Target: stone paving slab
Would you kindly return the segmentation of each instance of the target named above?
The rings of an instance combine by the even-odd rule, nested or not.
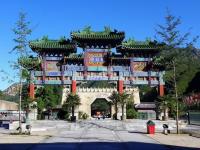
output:
[[[21,135],[2,135],[4,136],[0,136],[0,143],[11,143],[9,144],[13,143],[11,144],[16,143],[38,143],[47,138],[46,136],[37,136]]]
[[[170,134],[166,135],[158,133],[154,134],[156,135],[148,135],[148,136],[162,144],[167,145],[170,147],[171,146],[179,146],[187,148],[198,148],[200,150],[200,138],[193,137],[188,135],[189,134],[178,134],[180,135],[174,134]]]
[[[187,135],[180,135],[178,136],[173,134],[165,135],[157,133],[154,135],[146,135],[146,129],[142,132],[138,130],[140,128],[132,128],[131,133],[125,126],[127,122],[107,120],[105,121],[94,120],[92,121],[78,121],[77,123],[59,122],[53,122],[47,121],[51,125],[45,131],[41,131],[33,132],[31,136],[23,135],[9,135],[9,133],[0,131],[0,142],[5,144],[0,144],[0,150],[14,150],[18,149],[23,150],[53,150],[57,149],[78,150],[133,150],[137,149],[142,150],[166,150],[173,149],[178,150],[195,148],[193,149],[199,149],[200,145],[199,144],[200,142],[198,138],[191,137]],[[39,121],[40,123],[34,122],[35,127],[45,126],[45,122]],[[16,143],[18,144],[7,144],[4,143]],[[55,128],[51,127],[55,126]],[[22,143],[26,143],[25,145]],[[130,123],[133,124],[133,122]]]

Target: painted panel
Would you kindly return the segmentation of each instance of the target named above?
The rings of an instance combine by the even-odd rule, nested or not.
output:
[[[34,75],[37,76],[42,76],[43,74],[43,72],[41,71],[34,71]]]
[[[146,85],[150,83],[146,80],[135,80],[131,82],[133,83],[131,84],[140,85],[146,84]]]
[[[131,84],[131,81],[127,80],[125,80],[124,83],[126,85]]]
[[[72,76],[72,71],[65,71],[64,74],[64,76]]]
[[[58,62],[56,61],[46,61],[46,71],[60,71],[60,67],[58,66],[57,65]]]
[[[92,77],[87,77],[87,80],[98,80],[96,81],[103,80],[108,80],[108,77],[98,76],[94,76]]]
[[[130,72],[126,72],[128,71],[124,72],[124,76],[130,76]]]
[[[73,82],[70,80],[64,80],[64,84],[71,84]]]
[[[135,57],[131,59],[133,60],[131,61],[138,61],[136,62],[145,61],[151,61],[153,59],[151,58],[147,58],[139,57]]]
[[[152,72],[151,70],[150,74],[151,76],[155,76],[158,77],[159,76],[159,72]]]
[[[41,85],[43,83],[42,80],[36,80],[33,82],[37,85]]]
[[[61,72],[59,71],[46,71],[46,76],[61,76]]]
[[[58,60],[57,61],[62,59],[62,57],[46,57],[46,60],[52,60],[50,61],[54,60]]]
[[[65,65],[63,66],[64,70],[73,71],[84,71],[84,66],[72,65]]]
[[[112,66],[111,69],[113,71],[130,71],[130,67],[124,66]]]
[[[86,49],[86,52],[106,52],[110,50],[108,49],[102,49],[98,48],[100,49]]]
[[[134,71],[133,74],[133,76],[137,76],[135,77],[140,76],[148,76],[148,72],[138,71]]]
[[[130,68],[134,71],[142,71],[146,70],[147,62],[133,62],[131,67],[133,68]]]
[[[61,84],[61,80],[46,80],[45,83],[48,84]]]
[[[76,80],[84,80],[84,77],[82,76],[76,76]]]
[[[110,80],[119,80],[119,77],[110,77]]]
[[[90,71],[107,71],[107,67],[99,66],[89,66],[87,70]]]
[[[152,85],[158,85],[160,83],[156,80],[151,80],[150,83]]]

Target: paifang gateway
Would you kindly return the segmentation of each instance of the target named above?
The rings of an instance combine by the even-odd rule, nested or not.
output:
[[[30,97],[34,99],[34,90],[35,85],[45,85],[43,84],[69,86],[72,93],[76,93],[77,89],[77,83],[84,81],[100,81],[117,82],[117,89],[119,93],[123,92],[125,86],[133,86],[142,85],[157,86],[160,96],[164,96],[164,83],[163,79],[164,71],[152,61],[154,56],[157,55],[162,48],[162,45],[156,42],[148,41],[141,42],[131,41],[124,41],[125,33],[114,30],[115,31],[99,32],[83,31],[71,32],[71,39],[62,38],[59,40],[50,40],[46,38],[39,40],[30,41],[29,44],[30,48],[42,58],[41,69],[36,71],[31,71]],[[81,54],[77,54],[77,48],[81,48],[84,52]],[[116,53],[112,52],[116,50]]]

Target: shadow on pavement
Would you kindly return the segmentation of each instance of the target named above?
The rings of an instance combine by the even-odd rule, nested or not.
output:
[[[74,142],[71,143],[47,143],[27,144],[26,143],[20,144],[0,144],[0,150],[65,150],[63,149],[68,150],[172,150],[170,149],[177,150],[200,150],[200,148],[192,148],[186,147],[172,146],[166,145],[166,146],[158,144],[147,143],[133,142],[79,142],[81,143]]]
[[[139,131],[128,131],[128,133],[134,133],[145,134],[146,136],[147,132]]]

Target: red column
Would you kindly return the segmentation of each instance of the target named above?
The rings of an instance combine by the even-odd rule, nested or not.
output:
[[[121,95],[123,92],[123,80],[119,80],[118,83],[118,91]]]
[[[164,85],[159,85],[159,94],[160,96],[164,96]]]
[[[30,83],[29,88],[30,88],[29,91],[29,95],[31,99],[34,99],[34,87],[35,87],[33,83]]]
[[[76,94],[76,80],[72,80],[71,92],[74,94]]]

